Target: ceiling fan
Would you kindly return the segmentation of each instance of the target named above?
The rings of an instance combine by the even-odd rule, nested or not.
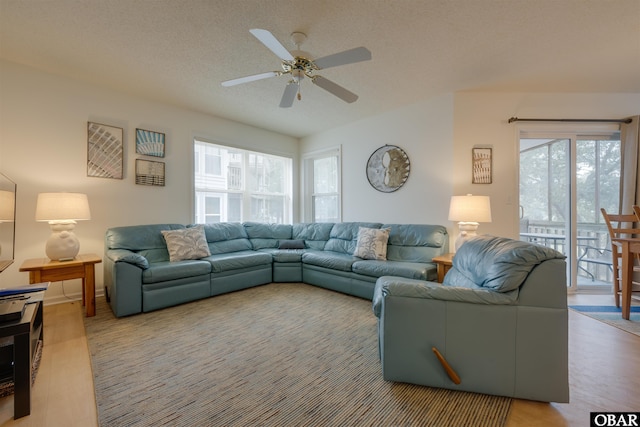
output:
[[[358,99],[357,95],[341,86],[315,73],[317,71],[332,67],[370,60],[371,52],[364,47],[357,47],[313,60],[308,53],[299,50],[301,45],[306,39],[306,34],[299,32],[291,33],[291,40],[296,46],[298,50],[290,52],[267,30],[261,29],[251,29],[250,33],[282,60],[282,71],[272,71],[229,80],[222,82],[222,86],[227,87],[263,79],[289,74],[291,78],[286,86],[279,107],[287,108],[292,106],[295,98],[301,99],[300,86],[305,76],[318,86],[348,103],[354,102]]]

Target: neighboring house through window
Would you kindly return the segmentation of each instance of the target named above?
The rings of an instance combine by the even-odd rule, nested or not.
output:
[[[196,139],[194,143],[194,181],[195,219],[197,223],[238,222],[251,221],[269,223],[292,223],[292,158],[279,156],[215,144]]]

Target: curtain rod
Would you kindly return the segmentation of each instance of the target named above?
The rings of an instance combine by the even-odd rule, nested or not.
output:
[[[632,122],[632,118],[622,119],[540,119],[524,118],[512,117],[508,119],[508,123],[519,121],[529,121],[542,122],[540,121],[549,122],[595,122],[618,123],[624,123],[628,124]]]

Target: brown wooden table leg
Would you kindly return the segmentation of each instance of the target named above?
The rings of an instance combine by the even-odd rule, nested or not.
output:
[[[630,246],[629,242],[623,242],[622,247],[622,271],[621,284],[622,292],[621,298],[622,314],[622,318],[629,321],[630,315],[631,290],[632,286],[633,266],[634,258],[630,250]]]
[[[89,317],[95,316],[95,271],[94,264],[85,264],[85,272],[83,282],[83,299],[85,300],[86,310],[86,316]]]

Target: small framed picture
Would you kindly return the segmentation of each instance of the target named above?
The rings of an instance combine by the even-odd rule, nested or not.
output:
[[[135,180],[136,184],[156,186],[165,186],[165,163],[163,162],[151,161],[143,159],[136,159],[136,164],[135,173],[136,177]]]
[[[136,153],[156,157],[165,157],[165,134],[148,130],[141,129],[137,128],[136,131]]]
[[[92,122],[88,122],[88,144],[87,148],[88,152],[87,163],[87,176],[94,177],[123,179],[123,129],[121,128]]]
[[[472,184],[492,184],[492,148],[472,148]]]

